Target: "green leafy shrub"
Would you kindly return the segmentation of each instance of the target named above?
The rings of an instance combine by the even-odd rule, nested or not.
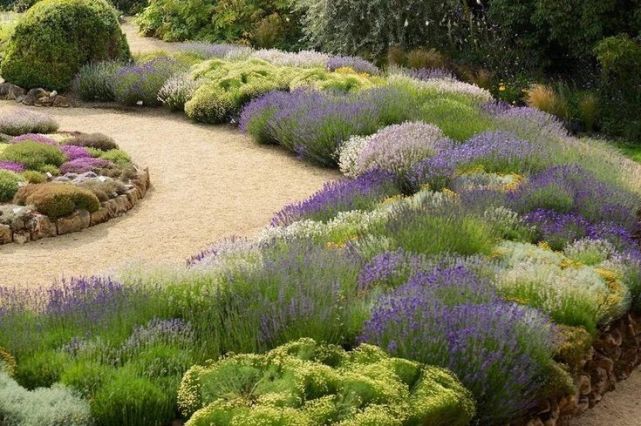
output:
[[[301,339],[279,347],[264,355],[237,355],[224,358],[209,366],[195,366],[185,374],[178,393],[179,406],[186,417],[190,417],[188,426],[251,424],[262,421],[268,424],[398,424],[467,425],[475,414],[474,403],[469,393],[452,374],[444,370],[397,358],[391,358],[376,346],[362,345],[349,353],[337,346],[317,344],[313,339]]]
[[[625,137],[633,141],[641,139],[641,92],[641,76],[638,71],[641,67],[641,44],[626,35],[603,39],[594,49],[601,68],[600,99],[603,115],[603,127],[606,132],[616,135]]]
[[[118,195],[122,195],[126,192],[126,188],[123,183],[113,179],[103,181],[95,180],[88,180],[77,185],[90,191],[102,202],[108,201],[110,199],[114,198]]]
[[[131,163],[131,157],[125,152],[119,149],[112,149],[112,150],[101,152],[99,158],[110,161],[116,164],[122,165]]]
[[[161,426],[172,421],[174,417],[175,395],[165,387],[134,375],[128,368],[122,368],[96,392],[91,404],[92,412],[98,424],[106,426],[137,426],[142,425]]]
[[[18,174],[13,172],[4,170],[0,170],[0,202],[5,202],[10,201],[18,190],[21,182],[23,182],[24,178]]]
[[[71,138],[64,141],[64,144],[73,145],[96,149],[102,151],[108,151],[118,149],[118,146],[112,138],[103,134],[99,133],[95,133],[91,134],[76,134]]]
[[[65,369],[60,376],[60,382],[66,386],[77,391],[84,397],[89,399],[93,399],[98,390],[106,383],[112,380],[116,372],[116,368],[97,363],[96,361],[80,360]]]
[[[89,404],[81,399],[68,389],[57,384],[50,388],[40,388],[30,391],[20,386],[12,379],[4,373],[0,371],[0,423],[6,426],[56,426],[60,425],[71,426],[89,426],[93,424],[93,419],[90,412]]]
[[[34,389],[40,387],[48,387],[59,381],[60,376],[69,360],[69,358],[64,352],[49,350],[51,351],[43,351],[32,354],[26,357],[22,357],[17,367],[15,376],[18,381],[29,389]]]
[[[43,166],[50,165],[58,167],[63,164],[66,160],[64,155],[58,147],[47,145],[32,141],[27,141],[20,143],[11,145],[2,152],[0,159],[14,162],[22,164],[28,169],[35,170],[41,170]]]
[[[19,204],[24,205],[33,205],[39,212],[52,218],[59,218],[70,214],[79,209],[95,212],[100,208],[100,201],[91,191],[71,184],[51,183],[45,183],[37,185],[28,185],[20,188],[15,197],[15,201]]]
[[[42,87],[53,89],[66,89],[70,85],[75,74],[87,63],[112,59],[129,60],[129,49],[125,38],[120,29],[117,17],[112,7],[104,0],[43,0],[30,9],[19,22],[7,48],[1,71],[6,80],[25,88]]]
[[[22,176],[28,183],[35,184],[43,183],[47,181],[47,177],[42,173],[37,171],[29,170],[26,171],[21,173]]]

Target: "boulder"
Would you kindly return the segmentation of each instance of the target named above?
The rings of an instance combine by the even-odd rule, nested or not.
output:
[[[7,82],[0,84],[0,100],[15,100],[25,95],[25,90],[18,86]]]
[[[5,244],[7,244],[12,242],[12,231],[10,226],[6,225],[0,224],[0,245]]]
[[[89,212],[85,210],[78,210],[67,217],[60,218],[56,221],[57,233],[58,235],[62,235],[70,233],[77,232],[81,231],[89,227],[91,222],[91,216]]]
[[[31,240],[34,241],[45,238],[53,237],[57,235],[57,231],[56,226],[48,217],[40,214],[38,214],[33,216],[27,224],[27,228],[30,232]]]

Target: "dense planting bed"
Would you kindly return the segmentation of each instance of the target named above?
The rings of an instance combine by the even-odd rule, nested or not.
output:
[[[229,109],[240,112],[240,126],[260,143],[277,143],[312,162],[339,168],[346,176],[308,199],[284,207],[261,234],[254,239],[233,238],[218,243],[189,259],[185,268],[154,270],[133,268],[113,277],[75,278],[39,291],[1,288],[0,344],[8,354],[4,386],[24,402],[36,397],[26,390],[39,387],[65,424],[136,425],[162,425],[182,416],[189,425],[282,424],[450,424],[523,422],[540,411],[545,401],[565,401],[565,414],[575,414],[597,399],[599,392],[585,389],[593,367],[603,369],[605,355],[591,359],[591,345],[611,340],[606,327],[627,328],[620,319],[641,309],[641,252],[639,244],[640,168],[600,141],[569,137],[559,121],[540,111],[495,103],[487,92],[442,75],[364,76],[349,70],[345,75],[375,84],[328,92],[317,86],[270,92]],[[212,60],[195,65],[208,78],[220,79],[253,65],[272,70],[274,64]],[[0,416],[30,419],[37,414],[14,405],[0,406]],[[202,94],[220,96],[214,84]],[[638,346],[625,344],[624,349],[638,355]],[[610,382],[595,379],[595,390]]]
[[[59,132],[57,123],[48,116],[26,110],[16,110],[3,109],[0,118],[0,244],[15,242],[22,243],[77,231],[106,221],[129,210],[145,195],[149,182],[147,171],[139,171],[126,153],[120,150],[112,139],[102,134],[88,134],[77,132]]]

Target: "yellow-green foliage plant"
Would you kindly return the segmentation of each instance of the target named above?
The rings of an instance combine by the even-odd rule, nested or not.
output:
[[[411,361],[391,357],[377,347],[364,344],[349,352],[337,346],[317,344],[313,339],[305,338],[281,346],[264,355],[250,354],[229,356],[205,366],[194,366],[184,376],[178,392],[178,403],[183,415],[188,418],[187,426],[264,425],[268,424],[305,425],[422,425],[468,425],[475,413],[475,405],[470,394],[450,372]]]
[[[190,100],[185,103],[185,112],[188,117],[196,121],[214,124],[228,122],[238,114],[243,106],[254,98],[275,90],[291,90],[299,88],[308,88],[346,92],[351,92],[384,84],[383,79],[358,73],[350,69],[340,69],[334,72],[319,68],[307,69],[275,65],[259,59],[252,59],[241,61],[228,61],[217,59],[212,59],[193,66],[191,72],[191,80],[204,83],[196,90]]]

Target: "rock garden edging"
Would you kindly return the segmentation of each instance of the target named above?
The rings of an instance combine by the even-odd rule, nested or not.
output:
[[[131,180],[133,187],[125,193],[107,201],[101,203],[101,208],[93,213],[83,210],[77,210],[70,215],[57,219],[53,219],[34,211],[15,221],[10,225],[0,224],[0,245],[15,243],[22,244],[43,239],[81,231],[87,228],[104,223],[114,218],[121,216],[133,208],[138,202],[144,198],[151,185],[149,171],[146,167]]]

